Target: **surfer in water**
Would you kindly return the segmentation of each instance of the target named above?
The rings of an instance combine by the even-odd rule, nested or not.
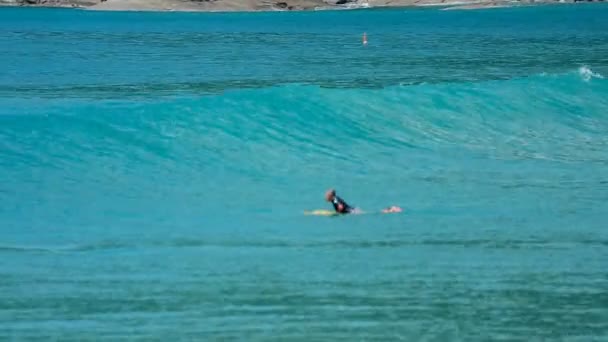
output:
[[[359,209],[353,207],[346,203],[343,199],[336,195],[336,191],[333,189],[326,191],[325,198],[327,202],[331,202],[336,212],[340,214],[357,213],[362,213]],[[395,213],[403,211],[399,206],[392,206],[382,210],[383,213]]]
[[[331,202],[336,212],[341,214],[345,214],[350,213],[354,211],[354,208],[349,205],[342,199],[336,195],[336,191],[333,189],[331,189],[326,192],[325,197],[325,198],[327,202]]]

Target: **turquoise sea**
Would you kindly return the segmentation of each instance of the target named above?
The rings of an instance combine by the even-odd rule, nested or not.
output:
[[[0,340],[127,340],[360,341],[607,341],[608,329],[608,5],[584,4],[469,11],[414,9],[257,13],[106,13],[76,10],[0,8]],[[322,195],[331,186],[350,204],[372,212],[393,204],[405,208],[405,213],[316,217],[303,215],[304,210],[330,209]],[[370,44],[360,44],[365,31]]]

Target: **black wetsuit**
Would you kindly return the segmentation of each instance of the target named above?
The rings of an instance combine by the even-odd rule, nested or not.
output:
[[[334,196],[332,203],[336,212],[343,214],[349,213],[354,209],[349,205],[344,201],[344,200],[337,196]],[[338,204],[342,204],[343,209],[341,212]]]

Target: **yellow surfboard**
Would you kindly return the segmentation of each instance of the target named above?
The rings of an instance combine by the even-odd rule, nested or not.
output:
[[[304,211],[304,215],[325,216],[337,216],[342,215],[333,210],[321,209],[316,209],[318,210]],[[386,208],[381,211],[375,213],[385,214],[392,213],[400,213],[404,210],[397,206],[392,206],[387,208]],[[357,209],[357,210],[349,214],[370,214],[374,212],[364,212]]]
[[[336,216],[340,214],[332,210],[318,209],[319,210],[305,211],[304,214],[306,215],[325,216]]]

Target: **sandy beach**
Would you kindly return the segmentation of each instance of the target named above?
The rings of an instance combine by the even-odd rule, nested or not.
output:
[[[196,1],[168,0],[107,0],[89,8],[93,10],[161,10],[184,11],[262,11],[275,10],[279,11],[290,10],[310,10],[333,9],[347,9],[377,7],[396,6],[413,6],[418,0],[370,0],[366,1],[314,0],[218,0]],[[431,0],[439,3],[441,2],[437,0]]]
[[[93,10],[153,10],[176,11],[249,11],[272,10],[303,10],[312,9],[319,6],[326,6],[327,4],[320,0],[275,1],[259,0],[226,0],[204,1],[158,0],[108,0],[87,8]]]
[[[58,7],[72,7],[90,10],[113,11],[203,11],[210,12],[261,11],[317,10],[370,8],[391,7],[440,7],[444,9],[483,9],[549,3],[564,3],[564,1],[546,0],[537,1],[527,0],[516,1],[498,0],[461,0],[457,1],[443,0],[0,0],[0,6],[35,6]],[[574,0],[567,0],[568,4]]]

